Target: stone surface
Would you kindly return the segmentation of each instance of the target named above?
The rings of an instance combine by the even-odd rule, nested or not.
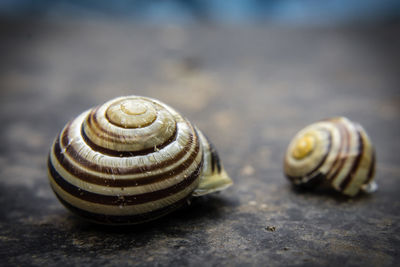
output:
[[[400,166],[400,125],[400,72],[400,29],[395,25],[312,29],[271,26],[165,25],[142,25],[125,22],[95,21],[51,21],[2,22],[0,28],[0,123],[0,265],[165,266],[266,266],[288,265],[293,266],[394,266],[399,262],[400,233]],[[67,211],[56,199],[49,186],[46,175],[46,159],[50,143],[65,123],[84,110],[117,96],[131,94],[150,96],[162,100],[179,110],[207,134],[219,150],[223,162],[235,185],[222,193],[193,200],[190,206],[150,224],[120,228],[99,226],[84,222]],[[365,127],[377,149],[378,162],[376,175],[380,190],[372,195],[349,199],[332,194],[295,191],[283,176],[282,162],[286,147],[295,133],[306,125],[320,119],[343,114]]]

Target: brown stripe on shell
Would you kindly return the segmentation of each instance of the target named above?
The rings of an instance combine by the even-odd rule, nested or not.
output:
[[[213,174],[216,168],[217,173],[220,173],[222,168],[221,167],[221,163],[217,152],[214,145],[213,145],[209,139],[206,135],[204,135],[208,143],[210,154],[211,152],[211,164]]]
[[[111,167],[105,166],[101,166],[89,161],[81,156],[73,147],[68,145],[70,141],[68,132],[70,127],[69,123],[62,134],[61,138],[61,142],[65,149],[65,153],[69,154],[74,161],[75,164],[83,166],[88,169],[104,173],[115,174],[119,175],[143,173],[143,172],[152,171],[169,166],[177,162],[185,155],[186,155],[191,144],[196,143],[196,150],[199,145],[199,138],[197,132],[192,128],[191,124],[188,124],[191,129],[189,140],[187,145],[175,157],[167,160],[150,165],[139,167],[118,168],[118,169]],[[55,153],[57,152],[56,156],[63,165],[64,163],[64,157],[61,152],[61,148],[57,149],[55,146]],[[58,137],[56,141],[58,143]],[[117,173],[115,172],[117,169]]]
[[[315,174],[325,162],[331,150],[332,142],[332,136],[330,132],[326,130],[321,128],[321,130],[327,133],[328,133],[328,145],[327,152],[326,152],[321,160],[315,168],[310,171],[306,174],[302,176],[291,176],[287,174],[286,173],[287,178],[293,181],[300,180],[302,180],[303,177],[307,177],[314,176]],[[288,164],[286,158],[285,159],[285,163]]]
[[[367,179],[364,183],[364,184],[368,184],[373,180],[375,173],[376,159],[376,155],[374,149],[373,149],[371,158],[370,167],[368,172]]]
[[[97,107],[91,111],[85,119],[83,124],[82,125],[82,129],[83,131],[86,127],[92,129],[93,132],[96,133],[98,138],[99,138],[108,142],[114,143],[123,144],[127,141],[124,140],[128,137],[121,135],[117,134],[101,127],[97,120],[97,115],[99,107]],[[175,121],[175,129],[173,133],[166,139],[169,140],[177,133],[177,125]],[[96,145],[97,146],[101,148],[103,147]],[[102,133],[102,135],[97,134]]]
[[[113,133],[106,130],[107,129],[102,128],[97,119],[98,110],[102,107],[101,105],[93,109],[93,110],[90,114],[93,120],[93,122],[97,127],[97,128],[103,132],[104,132],[111,136],[118,136]],[[110,119],[107,114],[107,112],[106,111],[103,115],[107,120],[110,124],[112,124],[117,127],[125,129],[134,129],[137,127],[121,127],[121,125],[118,125],[114,123]],[[157,111],[161,110],[165,110],[165,108],[161,105],[155,102],[151,101],[149,101]],[[155,118],[150,124],[154,122],[157,119]],[[123,101],[124,100],[120,100],[119,102]]]
[[[328,179],[331,179],[332,173],[335,169],[335,168],[339,163],[339,166],[342,162],[341,156],[344,148],[344,144],[345,144],[342,140],[343,135],[343,130],[342,125],[336,124],[333,120],[332,123],[335,123],[337,127],[339,130],[339,136],[340,134],[339,140],[341,141],[337,155],[331,167],[328,171],[326,175]],[[335,175],[335,177],[340,169],[338,166],[337,168],[333,175]]]
[[[162,173],[149,176],[141,178],[127,179],[107,179],[96,176],[80,170],[80,169],[74,167],[60,152],[60,147],[55,146],[55,154],[58,161],[62,164],[63,168],[77,178],[93,184],[106,185],[112,187],[118,187],[139,186],[159,182],[181,173],[189,166],[193,163],[196,158],[199,151],[199,146],[197,146],[194,152],[189,156],[187,160],[175,168],[171,170],[166,173]],[[120,174],[120,170],[112,169],[110,168],[107,173],[115,173],[117,170]]]
[[[122,136],[120,135],[115,133],[106,129],[105,129],[98,123],[97,116],[98,111],[101,106],[98,106],[91,111],[85,119],[83,124],[87,124],[87,127],[92,128],[96,128],[95,132],[100,132],[106,135],[113,137],[119,138]],[[115,139],[109,138],[106,140],[113,140]],[[101,136],[103,139],[103,137],[106,138],[106,136]]]
[[[54,146],[54,155],[56,156],[56,160],[62,165],[65,170],[77,178],[90,183],[101,185],[106,185],[110,187],[117,187],[140,186],[160,182],[173,176],[175,176],[181,173],[194,162],[200,150],[199,142],[196,142],[196,146],[194,150],[184,162],[175,168],[165,173],[156,174],[142,178],[126,179],[105,179],[80,170],[65,158],[61,150],[58,137]],[[118,168],[118,169],[110,167],[98,166],[98,168],[102,167],[99,171],[109,174],[136,174],[144,172],[147,172],[147,169],[139,168],[126,168],[125,170]],[[175,163],[181,159],[181,153],[182,157],[189,152],[187,147],[184,148],[175,159],[175,161],[170,160],[170,164]],[[78,161],[82,164],[82,159],[74,159]],[[74,157],[74,153],[70,156]]]
[[[190,195],[172,204],[162,208],[145,213],[133,215],[109,215],[94,213],[73,206],[60,197],[53,188],[52,188],[56,196],[63,205],[71,211],[76,214],[88,220],[93,221],[97,223],[112,224],[136,224],[145,222],[153,220],[163,216],[181,207],[186,204],[188,200],[191,196]]]
[[[364,152],[364,141],[358,129],[356,129],[358,137],[358,148],[357,155],[353,163],[350,171],[342,182],[339,186],[340,190],[345,190],[347,187],[351,182],[360,165],[361,159]]]
[[[145,155],[152,153],[160,149],[162,149],[168,145],[176,140],[177,136],[177,127],[175,127],[175,129],[172,135],[163,143],[157,146],[155,146],[151,148],[134,151],[119,151],[105,148],[98,145],[91,141],[89,137],[86,134],[84,128],[84,124],[82,124],[81,129],[81,135],[86,144],[93,149],[93,150],[106,155],[117,157],[129,157]],[[113,142],[115,141],[113,140],[108,140]],[[103,139],[106,140],[107,138]]]
[[[88,128],[94,129],[94,132],[100,132],[104,135],[100,137],[102,138],[109,141],[111,140],[115,140],[114,138],[106,137],[109,136],[114,137],[118,140],[121,136],[121,135],[115,133],[106,129],[105,129],[98,123],[96,115],[100,106],[98,107],[93,109],[88,115],[85,119],[83,125],[86,124]]]
[[[106,129],[101,126],[97,119],[98,110],[99,110],[101,106],[98,106],[91,111],[85,119],[83,125],[87,124],[87,127],[93,129],[94,132],[100,132],[104,135],[98,137],[108,141],[114,141],[114,140],[119,143],[118,140],[121,136],[122,135],[113,132]],[[111,137],[115,137],[117,139],[115,139]],[[115,125],[120,128],[122,127]]]
[[[333,181],[339,173],[343,167],[344,164],[347,159],[347,156],[349,152],[350,146],[350,135],[346,127],[339,122],[340,121],[332,120],[332,124],[334,122],[339,130],[340,136],[339,140],[341,141],[340,146],[340,150],[339,148],[338,154],[330,170],[328,171],[327,176],[328,179]],[[333,174],[332,171],[336,168],[334,168],[338,163],[337,169],[336,169]],[[343,141],[345,139],[346,143]]]
[[[71,184],[67,181],[63,179],[61,175],[57,172],[49,159],[48,162],[48,167],[51,177],[55,183],[59,186],[66,192],[71,195],[83,200],[90,202],[106,205],[110,205],[114,206],[125,205],[127,206],[132,205],[136,205],[158,200],[169,196],[177,193],[183,190],[192,184],[199,176],[201,172],[201,168],[203,164],[203,161],[201,161],[195,170],[190,175],[180,182],[169,187],[152,192],[143,193],[134,195],[118,196],[104,195],[87,191],[75,186]]]

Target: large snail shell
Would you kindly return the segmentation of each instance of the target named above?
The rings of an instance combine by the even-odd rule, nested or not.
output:
[[[72,211],[85,218],[99,223],[114,224],[130,224],[139,223],[155,219],[168,213],[183,205],[193,195],[198,196],[222,190],[231,185],[232,181],[226,174],[212,145],[200,131],[172,108],[154,99],[135,96],[117,98],[83,113],[67,124],[53,143],[48,160],[48,174],[52,189],[63,204]]]
[[[337,117],[312,124],[298,132],[291,142],[287,150],[284,163],[284,171],[289,180],[296,185],[308,187],[330,187],[348,196],[355,196],[361,190],[367,192],[375,191],[377,187],[375,182],[373,181],[375,168],[375,152],[370,140],[365,131],[360,125],[343,117]]]

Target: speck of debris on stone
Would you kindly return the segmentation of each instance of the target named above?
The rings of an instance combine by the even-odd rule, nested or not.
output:
[[[276,227],[274,226],[267,226],[265,229],[268,231],[272,232],[276,231]]]
[[[284,248],[282,249],[286,251],[290,249],[288,247],[284,247]]]
[[[255,171],[254,169],[255,168],[250,165],[245,165],[241,170],[241,174],[245,176],[249,176],[253,175]]]
[[[257,203],[256,201],[249,201],[248,205],[249,204],[250,206],[254,206],[258,204]]]

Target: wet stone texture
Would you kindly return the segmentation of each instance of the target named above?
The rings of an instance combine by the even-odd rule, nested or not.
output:
[[[73,265],[98,266],[275,266],[279,265],[298,266],[395,266],[399,263],[400,231],[400,166],[400,125],[399,55],[400,33],[397,25],[317,29],[258,26],[143,25],[98,20],[67,22],[4,22],[0,24],[0,123],[0,265],[67,266]],[[82,111],[117,96],[130,94],[144,95],[157,98],[173,106],[201,128],[213,141],[235,185],[222,193],[193,200],[190,206],[152,223],[140,226],[116,227],[97,226],[80,220],[70,213],[57,201],[48,184],[46,173],[46,158],[50,144],[64,124]],[[294,190],[282,174],[282,159],[289,141],[300,128],[319,119],[342,115],[360,123],[365,127],[376,147],[378,156],[377,175],[379,190],[373,195],[347,199],[334,194],[314,193]]]

